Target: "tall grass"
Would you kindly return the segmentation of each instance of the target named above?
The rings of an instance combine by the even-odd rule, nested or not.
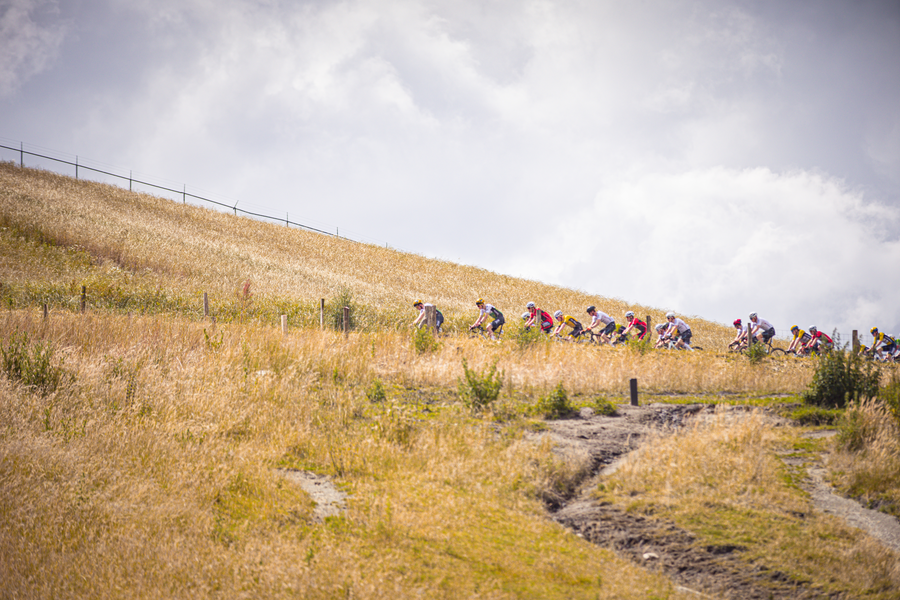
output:
[[[57,349],[57,357],[73,376],[45,396],[10,378],[0,378],[0,570],[5,595],[12,597],[238,597],[481,597],[614,598],[678,597],[670,583],[571,535],[542,517],[541,489],[565,470],[546,446],[536,446],[512,436],[497,436],[490,420],[476,418],[455,399],[405,401],[401,364],[413,365],[408,380],[434,378],[433,359],[419,357],[403,334],[350,335],[308,329],[284,337],[276,328],[237,324],[218,326],[167,317],[54,314],[45,322],[37,311],[5,311],[0,317],[0,339],[22,332]],[[285,467],[329,474],[350,494],[346,516],[315,523],[310,498],[280,474]],[[391,373],[374,403],[367,393],[384,373]]]

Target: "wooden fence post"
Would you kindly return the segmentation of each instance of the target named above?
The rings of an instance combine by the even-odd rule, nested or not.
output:
[[[858,353],[860,345],[859,342],[858,330],[853,329],[852,332],[852,348],[854,354]]]
[[[350,307],[346,306],[343,309],[343,330],[346,339],[349,335],[350,321]]]
[[[207,292],[203,292],[203,302],[204,318],[208,318],[209,316],[209,307],[208,294]]]
[[[638,397],[637,378],[630,378],[630,397],[632,406],[639,406]]]
[[[436,310],[435,306],[431,305],[427,305],[424,307],[425,313],[425,320],[426,324],[431,330],[433,334],[436,334]]]
[[[281,324],[282,332],[283,334],[287,334],[287,315],[282,313],[281,318]]]
[[[325,304],[325,300],[323,297],[320,301],[320,329],[324,330],[324,318]]]
[[[652,333],[651,316],[647,314],[645,324],[646,322],[646,328],[645,339],[652,342],[652,338],[651,331]]]
[[[43,303],[43,316],[44,320],[47,320],[48,318],[48,305],[47,303]]]
[[[81,303],[80,310],[81,308],[81,313],[84,314],[86,310],[86,286],[83,285],[82,288]]]

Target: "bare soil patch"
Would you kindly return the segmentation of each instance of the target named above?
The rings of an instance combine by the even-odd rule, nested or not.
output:
[[[556,444],[555,449],[561,456],[589,455],[592,476],[586,480],[581,492],[569,498],[558,497],[548,498],[546,504],[552,518],[591,542],[610,548],[635,561],[663,571],[680,585],[703,596],[749,599],[838,598],[806,583],[794,581],[783,573],[755,566],[741,558],[742,547],[729,545],[707,546],[699,544],[692,533],[662,519],[632,514],[617,506],[600,502],[590,494],[598,475],[614,470],[618,459],[639,446],[650,432],[681,427],[687,420],[716,411],[714,405],[650,405],[641,407],[621,406],[619,416],[610,417],[594,415],[587,408],[576,418],[550,422],[548,434]],[[840,516],[856,511],[842,504]],[[825,496],[820,485],[820,495],[813,494],[818,504]],[[732,407],[736,414],[747,410],[743,407]]]

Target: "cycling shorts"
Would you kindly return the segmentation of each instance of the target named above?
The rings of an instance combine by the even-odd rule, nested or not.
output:
[[[768,330],[762,332],[762,338],[763,342],[767,342],[775,336],[775,328],[773,327]]]
[[[689,345],[692,337],[692,330],[688,329],[683,332],[675,336],[680,340]]]
[[[492,321],[489,327],[491,331],[495,332],[506,323],[502,314],[500,314],[496,319]]]
[[[616,323],[612,320],[600,333],[610,336],[616,331]]]

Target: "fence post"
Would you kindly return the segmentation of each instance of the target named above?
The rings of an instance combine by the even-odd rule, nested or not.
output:
[[[324,318],[325,304],[325,300],[323,297],[320,301],[320,329],[324,330]]]
[[[349,334],[349,327],[350,307],[346,306],[343,309],[343,325],[344,335],[346,339]]]
[[[282,332],[283,334],[287,334],[287,315],[282,313],[281,318],[281,324]]]
[[[132,188],[133,172],[131,169],[129,172],[129,190],[130,192],[133,191]]]
[[[853,329],[852,332],[852,348],[854,354],[858,353],[860,344],[859,343],[858,330]]]
[[[436,310],[435,306],[431,305],[427,305],[424,307],[425,313],[425,318],[426,324],[431,330],[433,334],[436,334]]]
[[[43,303],[43,316],[44,320],[47,320],[48,318],[48,305],[45,301],[45,303]]]
[[[78,157],[76,154],[75,168],[76,167],[75,172],[76,178],[76,182],[78,179]]]
[[[186,204],[186,184],[182,184],[184,185],[183,190],[183,204]]]
[[[20,168],[24,168],[24,143],[20,141]]]
[[[630,397],[632,406],[639,406],[638,397],[637,378],[630,378]]]
[[[82,288],[81,303],[80,310],[81,308],[81,313],[84,314],[86,310],[86,286],[83,285]]]
[[[204,318],[208,318],[209,316],[209,307],[208,294],[207,292],[203,292],[203,302]]]
[[[651,316],[647,314],[646,319],[646,328],[645,339],[652,342],[652,335]]]

